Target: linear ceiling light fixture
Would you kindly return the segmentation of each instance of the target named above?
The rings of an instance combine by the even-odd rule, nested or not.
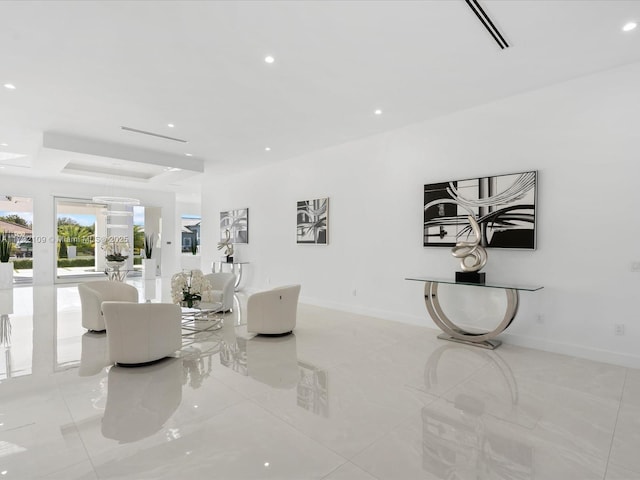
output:
[[[482,8],[477,0],[465,0],[466,3],[471,9],[496,42],[497,42],[501,49],[509,48],[509,45],[504,38],[500,31],[496,28],[494,24],[490,18]]]
[[[129,127],[121,126],[121,129],[127,131],[156,137],[174,141],[184,143],[188,143],[188,141],[186,140],[168,136],[156,133],[150,132]]]

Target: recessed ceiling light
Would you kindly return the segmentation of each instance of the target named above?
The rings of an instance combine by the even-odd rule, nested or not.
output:
[[[3,85],[5,86],[4,87],[8,89],[15,90],[16,88],[16,86],[12,84],[7,83]]]
[[[270,56],[266,56],[264,60],[266,63],[271,64],[275,62],[275,58],[274,57],[269,55]]]
[[[622,30],[626,32],[634,30],[637,26],[637,23],[635,22],[629,22],[623,26]]]
[[[381,115],[383,113],[381,109],[376,109],[374,112],[375,115]]]
[[[0,146],[5,147],[9,146],[8,145],[7,143],[0,143]]]
[[[194,155],[190,153],[185,153],[185,156],[191,157]]]
[[[175,126],[174,124],[170,123],[166,125],[170,128],[174,128]]]
[[[0,166],[0,169],[4,169],[6,167],[4,166]]]
[[[181,169],[176,167],[166,167],[165,166],[164,171],[173,172],[181,171]]]
[[[269,147],[265,147],[265,151],[271,151],[271,148]]]

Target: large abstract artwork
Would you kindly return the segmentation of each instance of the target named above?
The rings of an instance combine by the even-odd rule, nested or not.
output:
[[[473,236],[473,232],[468,217],[472,216],[481,227],[482,236],[481,245],[485,247],[531,249],[536,249],[536,192],[537,172],[531,171],[522,173],[430,184],[425,185],[423,202],[424,210],[423,245],[450,247]]]
[[[228,230],[230,234],[231,243],[238,244],[247,244],[249,239],[248,234],[248,208],[241,209],[226,211],[220,213],[220,237],[221,241],[226,241],[226,231]]]
[[[307,244],[326,245],[328,242],[328,216],[329,198],[322,198],[313,200],[297,201],[297,244]]]

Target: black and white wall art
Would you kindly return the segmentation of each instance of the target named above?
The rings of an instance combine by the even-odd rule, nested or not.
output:
[[[328,245],[328,220],[329,198],[322,198],[320,199],[297,201],[297,243],[301,244]]]
[[[220,212],[220,238],[223,242],[226,238],[226,229],[230,232],[231,243],[238,244],[247,244],[249,239],[248,234],[248,208],[239,209]]]
[[[460,241],[466,241],[475,239],[467,218],[472,214],[482,229],[482,245],[486,247],[532,249],[536,249],[536,201],[537,171],[530,171],[522,173],[494,176],[429,184],[424,185],[423,205],[424,209],[423,246],[442,246],[451,247]]]

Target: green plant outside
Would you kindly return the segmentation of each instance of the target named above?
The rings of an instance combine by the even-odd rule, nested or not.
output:
[[[9,260],[13,246],[13,242],[9,241],[3,231],[0,235],[0,262],[7,263]]]

